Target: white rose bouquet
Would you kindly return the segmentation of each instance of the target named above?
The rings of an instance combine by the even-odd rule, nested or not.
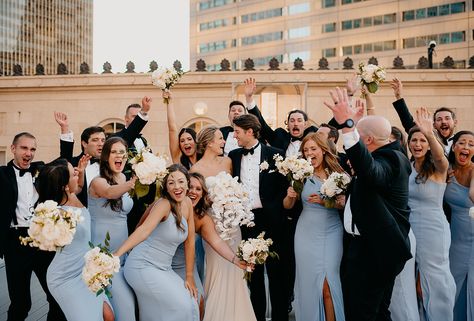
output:
[[[72,242],[76,229],[77,224],[83,220],[80,209],[74,209],[70,208],[66,209],[59,207],[57,202],[50,200],[48,200],[43,203],[39,203],[35,209],[35,212],[32,218],[27,237],[20,237],[21,245],[29,245],[32,247],[37,247],[41,250],[48,251],[56,251],[61,249]]]
[[[313,173],[314,169],[310,161],[302,158],[300,158],[296,155],[289,156],[285,158],[277,154],[274,157],[276,167],[279,173],[285,176],[290,181],[291,185],[295,191],[300,194],[302,192],[304,184],[304,179],[311,176]]]
[[[370,64],[365,66],[362,61],[359,65],[359,70],[358,75],[361,79],[361,86],[365,85],[370,93],[375,93],[378,89],[378,85],[386,79],[386,73],[385,69],[376,65]]]
[[[166,68],[159,68],[152,73],[152,84],[160,88],[161,90],[166,91],[170,90],[175,84],[179,82],[180,78],[184,75],[184,72],[175,70],[174,68],[170,69]],[[169,98],[164,98],[164,103],[167,104],[169,103]]]
[[[112,296],[107,286],[112,284],[112,276],[120,270],[120,258],[112,255],[108,249],[110,238],[109,233],[106,233],[105,246],[100,245],[94,246],[90,241],[89,244],[92,249],[87,252],[84,256],[85,262],[82,272],[82,277],[88,288],[98,296],[99,295],[104,292],[108,297]]]
[[[350,176],[345,173],[332,172],[329,176],[324,182],[320,188],[320,192],[324,201],[325,207],[330,208],[334,208],[336,201],[337,196],[342,194],[346,191],[351,180]]]
[[[209,194],[209,198],[212,203],[212,211],[211,215],[215,223],[216,231],[223,240],[231,240],[233,230],[239,226],[245,225],[250,227],[255,225],[253,222],[254,216],[251,210],[250,201],[248,195],[244,190],[242,184],[239,183],[237,177],[233,177],[229,174],[225,172],[221,172],[217,175],[206,178],[206,184]]]
[[[269,250],[269,248],[273,243],[272,239],[264,239],[265,232],[261,232],[256,238],[250,238],[247,240],[242,240],[238,247],[236,256],[240,259],[248,263],[249,265],[244,273],[244,279],[251,281],[252,265],[259,264],[264,264],[269,256],[273,258],[278,258],[278,254]]]
[[[132,196],[136,195],[139,198],[148,194],[149,189],[149,185],[156,184],[157,186],[157,193],[159,192],[159,188],[164,178],[168,173],[166,164],[167,160],[163,157],[155,155],[151,152],[149,148],[143,148],[138,154],[129,160],[129,162],[132,166],[132,172],[136,175],[138,179],[135,184],[134,188],[131,192]]]

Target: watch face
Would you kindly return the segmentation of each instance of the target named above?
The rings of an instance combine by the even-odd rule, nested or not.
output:
[[[345,125],[346,127],[351,128],[354,126],[354,121],[352,119],[348,119],[347,121],[346,119]]]

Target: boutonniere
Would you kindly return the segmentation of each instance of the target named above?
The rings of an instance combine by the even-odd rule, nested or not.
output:
[[[260,171],[261,172],[266,171],[268,170],[270,166],[268,162],[265,160],[259,165]],[[273,169],[274,170],[269,170],[268,173],[272,173],[276,171]]]
[[[39,170],[35,170],[32,176],[32,180],[33,184],[35,183],[37,178],[38,178],[39,174]]]

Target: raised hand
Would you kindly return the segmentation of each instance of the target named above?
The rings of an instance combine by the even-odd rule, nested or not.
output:
[[[390,84],[390,85],[394,92],[394,94],[397,100],[401,99],[402,95],[403,85],[401,81],[399,79],[395,78],[394,78]]]
[[[246,97],[247,103],[249,103],[252,101],[254,93],[255,93],[256,89],[256,80],[253,78],[248,78],[244,80],[245,87],[244,88],[244,93]]]
[[[142,111],[148,113],[151,108],[152,98],[147,96],[144,96],[142,99],[141,103],[142,107]]]
[[[430,114],[426,108],[422,107],[416,110],[415,122],[418,127],[423,134],[428,137],[434,135],[433,128],[433,122]]]
[[[346,84],[346,86],[347,92],[349,96],[353,96],[356,92],[359,86],[358,77],[356,73],[354,73],[351,77],[347,79]]]
[[[77,166],[76,165],[75,170],[77,170],[79,174],[82,174],[87,166],[88,163],[91,158],[91,156],[86,154],[84,154],[80,159]]]
[[[54,112],[54,117],[56,122],[57,122],[61,129],[61,133],[64,134],[69,132],[69,124],[67,114],[60,112]]]
[[[323,102],[325,106],[332,110],[334,118],[338,124],[342,124],[348,119],[353,119],[354,121],[357,119],[358,111],[350,106],[348,97],[346,89],[341,89],[337,86],[336,89],[330,91],[330,95],[334,103]],[[358,108],[360,108],[360,102]]]
[[[356,112],[352,119],[356,125],[359,121],[364,115],[364,103],[362,100],[358,99],[357,98],[354,108]]]

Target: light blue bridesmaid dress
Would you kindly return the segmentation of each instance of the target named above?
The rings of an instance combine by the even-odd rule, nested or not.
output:
[[[199,321],[199,312],[196,299],[192,297],[190,293],[186,288],[183,280],[171,267],[172,260],[178,246],[187,238],[188,230],[187,222],[184,218],[181,223],[184,231],[177,229],[175,216],[171,212],[165,220],[159,223],[146,240],[137,245],[130,253],[125,263],[124,274],[127,281],[133,289],[137,297],[139,309],[140,321]]]
[[[469,197],[469,188],[458,183],[454,176],[452,182],[448,184],[444,197],[445,202],[451,207],[451,238],[450,261],[450,267],[456,283],[456,289],[454,313],[454,320],[459,321],[474,320],[474,223],[474,219],[469,216],[469,211],[474,204]]]
[[[186,277],[186,267],[185,256],[184,243],[181,243],[178,247],[174,256],[172,260],[172,268],[184,281]],[[204,297],[204,289],[198,272],[197,263],[197,258],[194,265],[194,271],[193,273],[196,287],[198,291],[199,298]],[[196,249],[198,246],[198,242],[196,242]],[[200,243],[202,247],[202,242],[200,242]],[[196,237],[198,236],[196,233]]]
[[[309,203],[307,200],[310,194],[319,194],[322,182],[315,178],[306,180],[301,196],[303,204],[303,210],[296,225],[295,240],[296,278],[295,287],[295,316],[297,321],[316,321],[325,320],[325,316],[323,300],[323,281],[327,280],[331,293],[335,314],[337,321],[345,321],[343,299],[339,271],[342,257],[343,245],[342,241],[343,235],[343,226],[336,209],[329,209],[319,204]]]
[[[110,244],[109,248],[111,252],[115,252],[128,237],[127,220],[127,216],[133,206],[133,201],[126,192],[122,197],[122,210],[118,212],[112,210],[109,204],[105,206],[107,199],[103,198],[95,198],[89,195],[88,202],[89,210],[91,215],[92,241],[95,245],[101,243],[103,246],[107,231],[110,235]],[[121,257],[121,270],[112,277],[112,284],[109,288],[112,295],[110,299],[115,313],[115,321],[135,321],[135,298],[132,290],[125,280],[123,273],[123,267],[126,256]]]
[[[84,220],[77,225],[75,234],[71,244],[65,246],[62,250],[57,252],[47,271],[47,284],[51,293],[60,306],[68,321],[103,321],[103,303],[106,302],[110,305],[104,293],[98,296],[89,290],[82,278],[82,270],[85,264],[84,257],[85,253],[90,250],[88,243],[91,238],[91,222],[89,212],[86,208],[81,208],[81,213]],[[75,209],[78,208],[65,206],[64,209],[70,208]]]
[[[424,183],[416,183],[415,179],[418,174],[413,166],[409,181],[409,200],[408,204],[411,209],[410,224],[416,239],[416,261],[419,274],[423,297],[423,308],[425,319],[429,321],[453,321],[453,311],[456,286],[449,267],[449,250],[451,242],[451,235],[448,223],[442,208],[442,202],[447,183],[439,183],[429,179]]]

